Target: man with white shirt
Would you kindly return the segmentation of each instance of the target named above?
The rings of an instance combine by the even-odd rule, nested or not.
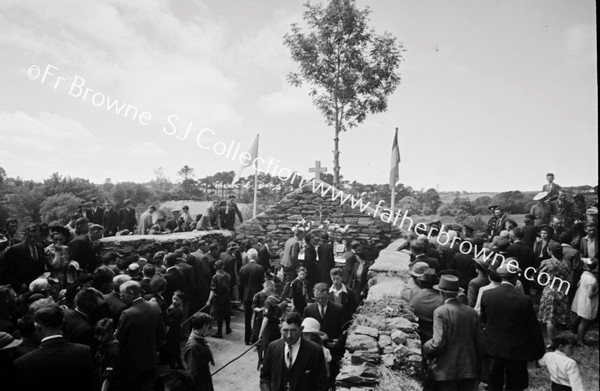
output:
[[[92,359],[90,347],[69,342],[63,337],[61,329],[64,319],[64,310],[55,303],[45,303],[34,312],[34,322],[37,333],[41,340],[40,347],[14,361],[13,369],[13,390],[88,390],[92,388]]]
[[[282,338],[270,343],[266,351],[264,360],[260,375],[260,391],[324,391],[328,389],[326,366],[322,348],[318,345],[301,337],[303,328],[300,314],[293,312],[286,316],[281,325]]]
[[[342,305],[346,318],[349,320],[356,309],[356,302],[354,294],[348,291],[343,281],[343,270],[340,268],[335,268],[330,271],[330,276],[333,283],[329,291],[329,301]]]

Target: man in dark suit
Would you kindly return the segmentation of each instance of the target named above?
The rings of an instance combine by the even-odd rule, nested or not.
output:
[[[544,341],[530,297],[519,293],[514,289],[520,270],[515,264],[515,258],[507,258],[505,263],[495,271],[503,279],[499,287],[485,291],[482,296],[481,305],[481,319],[485,327],[484,333],[486,352],[489,357],[488,372],[488,390],[493,391],[503,390],[505,385],[507,390],[525,390],[528,386],[528,378],[527,363],[541,358],[545,352]]]
[[[426,249],[426,245],[423,241],[419,240],[414,240],[410,242],[410,249],[411,253],[414,257],[414,259],[410,264],[411,267],[418,262],[422,262],[427,263],[429,267],[435,269],[438,273],[440,270],[440,263],[437,259],[428,257],[425,253]]]
[[[64,332],[64,336],[69,342],[82,344],[90,347],[94,353],[96,346],[96,342],[94,336],[94,326],[92,316],[98,304],[98,295],[97,291],[91,288],[82,288],[77,294],[74,301],[75,305],[75,309],[66,309],[64,315],[65,319],[63,327]]]
[[[0,265],[0,273],[1,283],[10,284],[18,295],[27,291],[30,283],[45,271],[44,248],[38,241],[40,233],[39,224],[31,224],[25,230],[25,237],[24,241],[9,247],[5,253],[5,258]]]
[[[206,302],[210,294],[211,270],[206,256],[199,248],[195,251],[190,253],[186,260],[188,264],[192,266],[195,277],[194,295],[197,297],[191,303],[190,312],[194,313],[200,309]]]
[[[352,273],[356,264],[359,263],[359,258],[358,254],[361,253],[361,244],[357,241],[352,241],[350,245],[350,250],[345,256],[344,273],[344,277],[343,281],[346,285],[350,284],[352,277]]]
[[[35,327],[41,342],[40,347],[17,359],[13,365],[13,377],[12,388],[19,391],[50,390],[66,390],[71,391],[92,390],[92,362],[91,351],[88,346],[67,342],[60,332],[64,317],[62,308],[55,304],[46,304],[35,311],[34,316]]]
[[[245,334],[245,341],[246,345],[250,345],[252,332],[252,313],[253,315],[252,305],[253,299],[255,294],[262,290],[262,284],[265,278],[265,271],[263,267],[256,263],[258,252],[254,249],[250,249],[247,253],[248,263],[241,268],[239,275],[240,296],[244,306]]]
[[[433,287],[442,294],[443,304],[433,311],[433,337],[424,343],[422,350],[425,355],[435,357],[436,365],[431,367],[431,373],[440,390],[478,390],[480,367],[484,349],[482,333],[477,312],[467,305],[460,303],[457,299],[458,292],[463,290],[459,286],[459,278],[449,275],[442,275],[439,284]]]
[[[533,249],[537,236],[537,228],[534,224],[535,217],[531,214],[527,214],[524,218],[524,226],[520,228],[523,230],[523,243],[529,247]]]
[[[118,215],[109,201],[105,201],[104,205],[105,207],[102,220],[102,225],[104,228],[104,237],[114,236],[117,233],[119,220],[118,219]]]
[[[95,268],[95,247],[94,242],[102,237],[103,233],[103,227],[99,225],[93,225],[85,229],[81,232],[89,231],[85,235],[79,236],[72,240],[69,244],[69,253],[70,259],[78,262],[81,269],[88,273],[92,273]],[[76,224],[76,230],[80,227],[85,227],[88,223],[86,218],[80,218]]]
[[[344,333],[349,319],[346,314],[342,306],[333,302],[329,301],[329,286],[324,283],[317,283],[313,290],[315,302],[304,308],[303,315],[304,318],[310,317],[316,319],[321,324],[321,331],[327,334],[328,340],[325,345],[330,350],[332,357],[330,368],[330,384],[333,386],[336,377],[339,371],[338,363],[344,355],[346,338]]]
[[[543,185],[542,190],[543,192],[547,192],[548,194],[548,201],[553,201],[557,199],[558,197],[558,193],[561,188],[561,186],[555,183],[554,182],[554,174],[552,173],[547,173],[546,178],[548,183]]]
[[[118,325],[121,313],[126,309],[127,309],[127,305],[121,300],[120,291],[120,286],[127,281],[132,280],[130,276],[126,274],[116,275],[113,279],[113,291],[107,294],[103,294],[103,299],[108,306],[110,311],[110,316],[114,321],[115,325]]]
[[[536,258],[533,249],[524,243],[524,232],[522,228],[517,227],[510,232],[512,243],[507,250],[508,256],[516,259],[521,269],[525,270],[529,267],[536,267]],[[524,294],[529,295],[530,293],[530,281],[523,275],[519,276],[519,278],[523,286]]]
[[[598,259],[598,247],[599,243],[597,233],[597,227],[596,223],[592,222],[588,222],[586,225],[586,229],[587,235],[581,241],[579,250],[582,258],[589,258],[594,259],[594,258]]]
[[[136,224],[137,222],[135,214],[135,210],[132,205],[131,199],[125,199],[123,207],[118,212],[118,228],[121,232],[126,229],[132,234],[135,230]]]
[[[318,255],[318,275],[317,279],[319,283],[320,282],[326,283],[329,285],[332,283],[329,272],[335,267],[335,262],[333,246],[328,235],[329,234],[325,234],[319,246],[317,251]]]
[[[472,238],[463,241],[472,245],[470,246],[464,246],[460,249],[471,249],[467,254],[461,251],[454,253],[451,263],[447,265],[448,269],[451,269],[455,270],[459,279],[459,286],[467,292],[470,281],[477,276],[474,259],[475,253],[482,250],[484,242],[482,238]]]
[[[328,391],[328,384],[326,372],[326,366],[322,348],[318,345],[301,337],[303,328],[301,325],[302,319],[298,313],[293,312],[287,315],[281,326],[282,338],[270,343],[266,351],[260,375],[260,391]]]
[[[355,296],[352,291],[349,291],[343,283],[343,272],[341,268],[333,268],[330,272],[330,277],[332,281],[332,285],[329,291],[329,301],[342,305],[346,318],[350,320],[357,307]]]
[[[265,238],[263,244],[258,251],[258,256],[257,263],[263,267],[267,271],[271,269],[271,260],[272,256],[271,255],[270,248],[272,244],[272,238]]]
[[[122,372],[122,379],[123,389],[150,391],[154,390],[154,380],[156,372],[156,356],[157,348],[163,340],[165,333],[165,326],[162,319],[161,312],[158,304],[143,300],[141,296],[141,289],[138,283],[134,281],[128,281],[121,285],[120,291],[123,302],[130,307],[123,311],[121,315],[118,328],[115,335],[121,346]]]
[[[98,206],[97,197],[96,199],[95,197],[91,199],[91,208],[86,210],[86,213],[85,217],[93,224],[103,225],[104,210],[102,207]]]
[[[183,275],[176,265],[177,263],[177,255],[171,252],[165,259],[166,266],[167,268],[164,275],[166,282],[167,287],[164,295],[164,299],[169,303],[171,303],[172,298],[174,291],[180,290],[185,291],[186,285],[186,281]]]
[[[221,221],[221,225],[225,222],[225,224],[222,228],[234,231],[236,216],[237,216],[241,224],[243,221],[243,217],[235,201],[235,195],[230,195],[224,209],[223,218]]]

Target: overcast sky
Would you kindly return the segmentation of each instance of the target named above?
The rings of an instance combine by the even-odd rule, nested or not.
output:
[[[149,1],[44,1],[10,0],[0,2],[0,166],[11,176],[42,181],[54,172],[101,183],[105,180],[145,182],[152,179],[158,166],[174,181],[178,169],[187,164],[195,169],[196,177],[239,168],[239,163],[211,150],[220,142],[245,152],[259,132],[259,156],[306,175],[317,159],[332,172],[333,129],[326,125],[304,89],[287,86],[284,75],[297,69],[282,41],[292,22],[301,22],[303,9],[300,1]],[[401,156],[400,181],[417,189],[435,187],[441,190],[493,191],[541,189],[547,171],[553,171],[560,185],[598,184],[598,107],[595,2],[590,0],[426,1],[359,1],[371,8],[371,25],[378,33],[390,32],[403,44],[405,61],[400,65],[401,84],[389,100],[388,112],[369,116],[363,124],[341,135],[341,173],[346,179],[369,183],[387,183],[393,130],[398,126]],[[135,120],[133,108],[126,114],[105,108],[108,99],[133,106],[138,110]]]

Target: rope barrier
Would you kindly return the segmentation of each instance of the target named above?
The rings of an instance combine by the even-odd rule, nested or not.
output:
[[[241,354],[235,358],[231,360],[214,372],[210,375],[213,376],[215,375],[226,367],[233,362],[237,360],[243,356],[252,349],[260,343],[261,341],[259,340],[253,344]]]

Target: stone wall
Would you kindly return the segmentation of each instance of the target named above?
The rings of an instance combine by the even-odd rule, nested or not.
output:
[[[369,271],[371,275],[369,293],[364,303],[358,310],[349,329],[346,345],[346,353],[342,363],[340,373],[336,379],[337,391],[377,390],[381,391],[402,390],[423,390],[420,380],[422,376],[421,343],[417,331],[417,320],[410,307],[400,296],[408,275],[408,267],[411,255],[406,250],[400,251],[395,250],[404,243],[405,239],[398,239],[381,252]]]
[[[344,237],[350,240],[357,240],[365,245],[367,259],[375,259],[379,251],[384,248],[393,240],[401,236],[401,232],[397,227],[373,217],[374,209],[367,206],[364,212],[350,206],[350,201],[340,206],[340,199],[331,200],[331,191],[323,197],[318,189],[314,194],[312,182],[311,182],[289,194],[277,204],[270,207],[254,218],[246,221],[237,228],[236,239],[242,242],[250,240],[254,240],[268,236],[274,239],[280,246],[293,235],[292,228],[302,217],[308,221],[321,222],[326,220],[343,226],[350,225]],[[331,186],[324,184],[326,189]],[[335,195],[340,191],[335,190]]]
[[[111,252],[116,252],[121,257],[127,259],[133,256],[133,254],[142,254],[146,252],[153,254],[161,250],[171,252],[180,246],[183,240],[202,241],[200,240],[209,241],[217,240],[223,248],[227,245],[225,244],[233,239],[233,233],[225,230],[213,230],[209,231],[197,231],[176,233],[161,235],[134,235],[118,236],[103,238],[98,241],[99,249],[97,255],[97,261],[101,260],[104,255]]]

